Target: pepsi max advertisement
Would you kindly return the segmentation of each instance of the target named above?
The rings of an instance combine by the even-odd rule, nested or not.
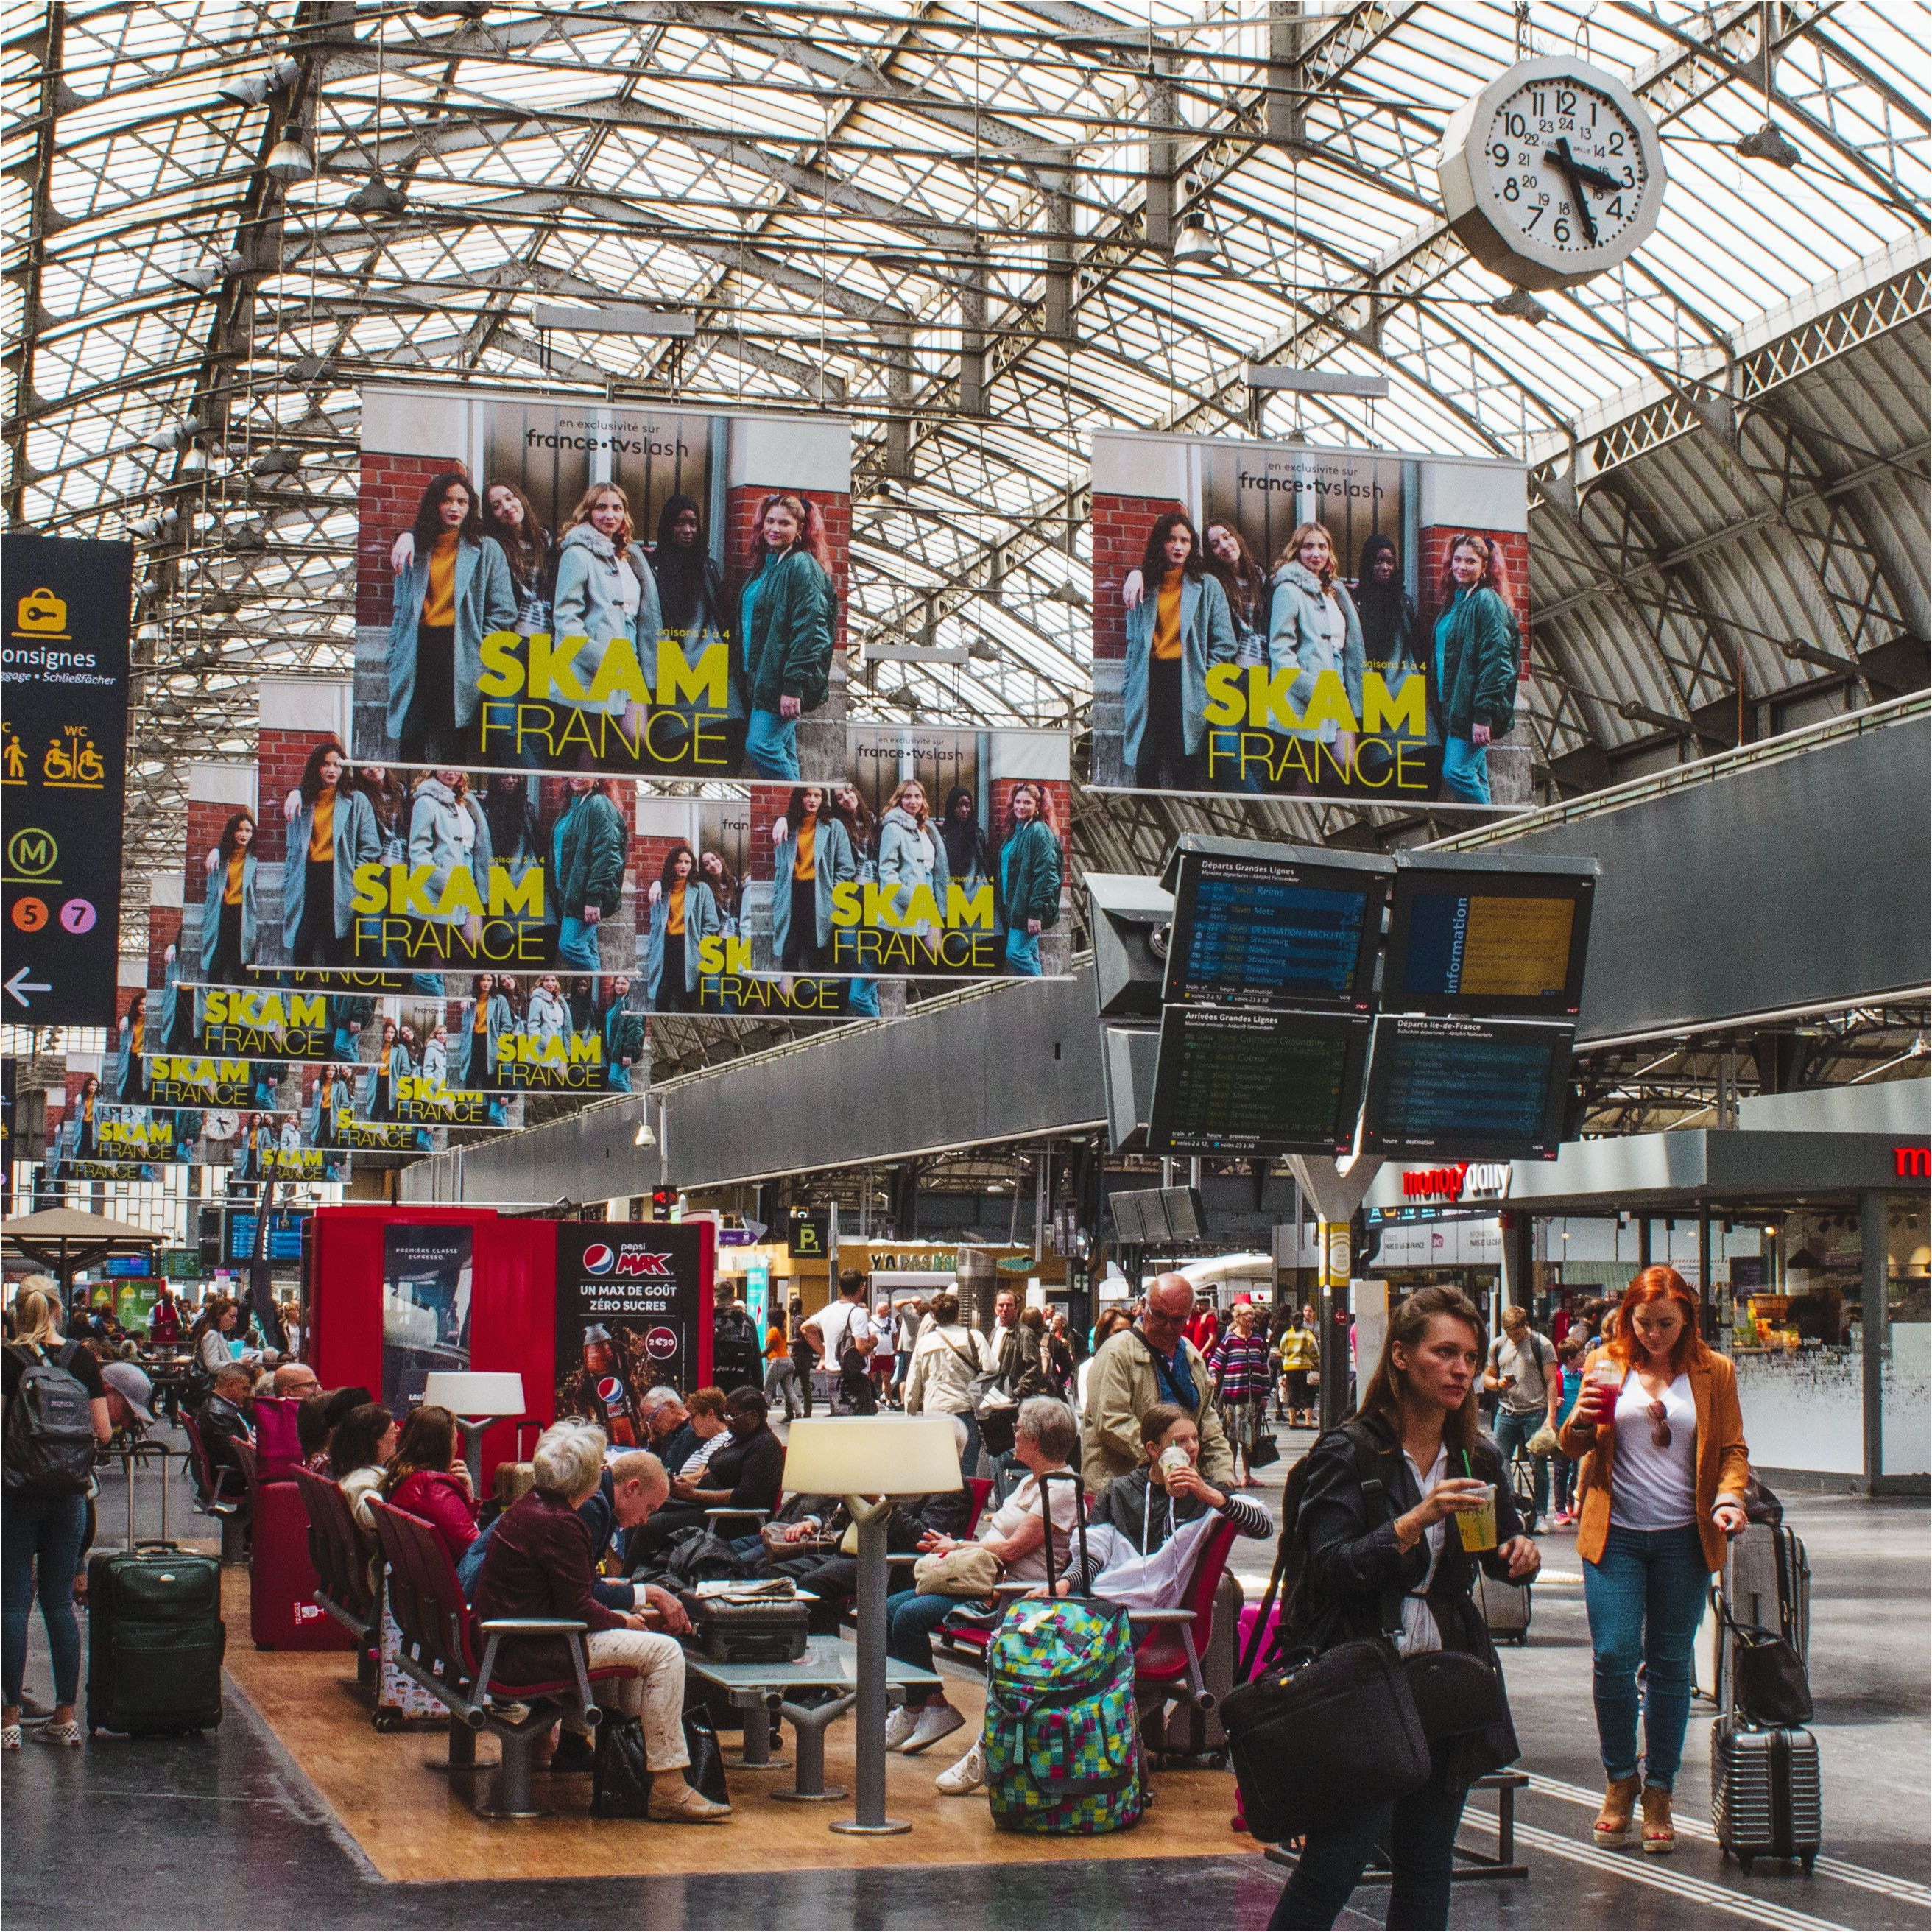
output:
[[[606,1432],[614,1449],[649,1447],[638,1404],[648,1389],[662,1384],[686,1394],[707,1383],[711,1372],[715,1230],[711,1223],[562,1222],[558,1224],[556,1413],[586,1416]]]

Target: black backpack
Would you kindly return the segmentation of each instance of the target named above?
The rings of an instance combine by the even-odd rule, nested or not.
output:
[[[7,1493],[81,1494],[91,1479],[96,1448],[90,1396],[70,1367],[80,1345],[69,1342],[54,1359],[38,1348],[13,1348],[23,1370],[7,1415],[0,1446],[0,1466]]]

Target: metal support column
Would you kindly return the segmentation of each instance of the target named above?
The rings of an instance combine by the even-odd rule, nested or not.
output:
[[[1883,1474],[1883,1360],[1888,1317],[1887,1197],[1880,1192],[1864,1191],[1859,1196],[1862,1258],[1862,1402],[1864,1486],[1866,1494],[1875,1493]]]

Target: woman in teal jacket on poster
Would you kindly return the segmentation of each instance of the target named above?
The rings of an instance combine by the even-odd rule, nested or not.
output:
[[[998,860],[999,910],[1005,928],[1007,970],[1018,975],[1036,977],[1042,974],[1039,934],[1055,925],[1059,916],[1062,872],[1062,848],[1052,824],[1045,788],[1029,780],[1016,784],[1010,801],[1010,830]]]
[[[658,884],[662,889],[652,902],[646,948],[646,980],[650,1011],[695,1011],[700,976],[700,952],[704,939],[720,934],[721,922],[710,889],[698,874],[696,858],[690,847],[681,842],[673,847],[664,863]]]
[[[1443,750],[1442,788],[1445,802],[1491,803],[1486,747],[1513,728],[1520,647],[1501,552],[1490,538],[1474,533],[1460,536],[1452,548],[1444,590],[1451,597],[1435,626],[1433,695]]]
[[[1207,672],[1211,664],[1234,662],[1238,644],[1226,592],[1208,568],[1198,532],[1185,513],[1169,511],[1156,521],[1149,535],[1141,567],[1142,595],[1126,612],[1127,650],[1124,685],[1123,758],[1130,784],[1142,789],[1198,792],[1210,788],[1206,757]]]
[[[339,742],[331,736],[311,747],[298,789],[295,814],[290,824],[283,872],[283,926],[289,963],[295,966],[334,966],[352,963],[350,938],[356,921],[354,869],[380,858],[382,843],[373,806],[362,790],[346,780],[347,760]]]
[[[575,640],[568,670],[583,698],[558,692],[530,694],[532,701],[614,718],[628,743],[641,745],[648,706],[634,694],[614,691],[593,705],[589,699],[612,642],[623,640],[650,693],[655,698],[662,613],[655,574],[636,534],[626,495],[620,487],[608,482],[592,485],[583,496],[566,526],[557,554],[552,620],[556,649]],[[605,739],[584,754],[584,762],[605,768],[635,763],[625,746]]]
[[[245,969],[256,963],[257,946],[256,860],[253,848],[256,827],[254,813],[244,809],[234,812],[224,826],[216,848],[208,853],[206,864],[208,880],[200,929],[200,952],[203,978],[208,983],[232,986],[248,985]]]
[[[732,714],[747,720],[745,764],[748,776],[796,783],[800,776],[796,740],[797,719],[825,702],[836,634],[836,596],[822,518],[810,498],[782,491],[766,496],[758,512],[756,560],[740,596],[740,651],[733,666]]]
[[[498,1084],[498,1060],[501,1040],[514,1024],[506,980],[500,986],[495,975],[486,972],[475,976],[471,995],[462,1003],[462,1035],[465,1045],[462,1077],[464,1087],[471,1091],[495,1091]]]
[[[611,798],[611,781],[574,776],[568,781],[572,800],[553,831],[550,881],[556,896],[558,924],[556,956],[559,965],[594,972],[601,969],[600,924],[619,910],[628,854],[628,838],[623,815]]]
[[[784,814],[772,828],[776,860],[771,910],[772,965],[782,973],[814,973],[826,970],[833,954],[833,890],[838,884],[856,882],[858,868],[846,827],[831,807],[827,793],[818,787],[794,788]]]

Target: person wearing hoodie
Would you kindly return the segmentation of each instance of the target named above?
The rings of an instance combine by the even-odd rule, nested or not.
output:
[[[807,786],[792,790],[786,812],[772,826],[776,862],[771,911],[772,958],[776,969],[784,973],[823,971],[831,960],[833,946],[832,903],[835,886],[856,880],[857,866],[848,832],[823,788]]]
[[[1242,1536],[1259,1538],[1274,1534],[1272,1514],[1262,1502],[1210,1483],[1199,1470],[1200,1440],[1193,1419],[1177,1405],[1159,1402],[1140,1419],[1144,1459],[1136,1468],[1107,1483],[1094,1498],[1088,1514],[1089,1527],[1104,1527],[1111,1532],[1109,1554],[1117,1560],[1127,1549],[1148,1556],[1165,1546],[1179,1528],[1212,1512],[1228,1520]],[[1096,1570],[1102,1567],[1096,1549]]]
[[[508,565],[501,548],[484,532],[475,489],[463,471],[452,470],[434,476],[424,492],[412,524],[410,556],[396,572],[388,652],[387,731],[398,746],[398,761],[406,764],[475,761],[482,745],[482,643],[488,635],[515,628],[518,604]]]
[[[642,546],[637,543],[628,499],[619,486],[606,482],[586,489],[566,524],[557,554],[552,625],[556,650],[574,646],[560,682],[573,681],[578,696],[562,688],[530,694],[538,701],[590,712],[604,711],[618,720],[623,739],[632,747],[642,744],[648,706],[632,692],[616,690],[593,705],[588,698],[611,649],[620,644],[633,658],[646,688],[654,695],[657,688],[657,650],[662,620],[656,577]]]
[[[256,827],[254,814],[244,808],[228,819],[217,845],[206,855],[207,883],[200,934],[201,963],[204,977],[212,984],[247,985],[246,969],[255,963],[257,946],[256,860],[253,848]]]
[[[446,1089],[448,1087],[449,1063],[448,1043],[446,1024],[438,1022],[424,1045],[421,1064],[422,1078],[436,1089]]]
[[[283,874],[283,918],[284,941],[290,963],[296,966],[334,966],[350,963],[350,939],[355,925],[355,869],[380,858],[381,844],[375,814],[367,795],[346,780],[347,759],[340,742],[332,736],[314,744],[307,758],[289,829]]]
[[[1238,644],[1226,596],[1220,580],[1207,569],[1198,534],[1185,513],[1170,511],[1156,520],[1148,537],[1139,574],[1147,592],[1126,610],[1127,652],[1124,684],[1123,756],[1134,785],[1147,789],[1197,791],[1207,788],[1206,673],[1211,664],[1234,662]]]
[[[471,995],[463,1002],[464,1081],[466,1088],[476,1091],[495,1091],[499,1082],[498,1061],[501,1040],[514,1024],[508,995],[508,980],[500,982],[496,976],[486,973],[476,976]]]
[[[731,710],[746,720],[745,767],[748,776],[795,783],[800,778],[796,736],[798,718],[825,702],[837,628],[837,601],[823,520],[814,502],[797,492],[778,492],[765,496],[758,509],[753,567],[740,593],[738,647],[732,668]]]
[[[566,1040],[571,1030],[568,1008],[557,975],[545,973],[532,989],[523,1022],[523,1031],[526,1040],[539,1045]]]
[[[1048,798],[1044,786],[1030,780],[1016,784],[1009,802],[1010,829],[1000,849],[997,875],[999,916],[1006,932],[1005,956],[1008,970],[1018,975],[1036,977],[1042,973],[1039,934],[1056,924],[1059,916],[1062,870],[1062,847],[1052,823]]]
[[[649,1010],[652,1012],[695,1011],[700,976],[699,953],[704,939],[720,934],[719,917],[709,887],[698,875],[695,856],[688,845],[680,841],[667,854],[652,903],[646,950],[646,979]]]
[[[574,776],[566,782],[572,796],[553,831],[551,880],[556,892],[559,920],[556,954],[559,964],[596,971],[602,964],[598,928],[602,920],[619,910],[629,844],[623,816],[610,797],[610,780]]]
[[[394,1020],[384,1020],[380,1045],[375,1059],[364,1064],[360,1108],[362,1118],[373,1120],[390,1120],[394,1119],[394,1102],[400,1082],[413,1071],[410,1054]]]
[[[629,996],[632,982],[629,976],[619,974],[611,980],[610,1001],[604,1012],[602,1027],[607,1087],[616,1091],[631,1091],[631,1070],[644,1057],[646,1023],[643,1015],[630,1010]]]
[[[410,808],[408,859],[412,873],[427,866],[430,870],[421,890],[421,899],[434,907],[439,904],[457,874],[468,874],[478,907],[488,904],[490,851],[488,826],[483,811],[469,792],[466,776],[460,770],[442,766],[416,783]],[[435,915],[429,922],[442,928],[431,958],[452,958],[459,928],[472,946],[482,942],[482,914],[454,904],[448,911]],[[440,976],[417,975],[418,984],[426,977],[436,977],[436,984],[421,989],[439,995],[442,990]]]
[[[902,782],[880,822],[878,880],[896,920],[902,922],[899,930],[925,934],[931,931],[927,921],[911,921],[913,898],[921,887],[928,888],[943,916],[946,908],[950,878],[946,844],[938,826],[932,821],[924,787],[915,778]]]
[[[1292,675],[1288,702],[1299,717],[1318,701],[1345,697],[1352,718],[1359,720],[1362,710],[1364,645],[1356,608],[1337,575],[1332,538],[1322,524],[1307,521],[1295,529],[1277,561],[1269,640],[1269,670]],[[1300,741],[1300,757],[1292,756],[1286,743],[1276,742],[1270,756],[1276,791],[1312,793],[1333,788],[1352,771],[1356,733],[1330,718],[1283,733],[1271,725],[1273,736]],[[1333,766],[1321,770],[1318,746],[1332,753]]]
[[[1486,805],[1491,802],[1487,760],[1487,746],[1513,729],[1520,647],[1502,552],[1490,538],[1474,533],[1460,536],[1452,547],[1443,587],[1446,603],[1434,630],[1434,708],[1443,752],[1442,792],[1448,800]]]

